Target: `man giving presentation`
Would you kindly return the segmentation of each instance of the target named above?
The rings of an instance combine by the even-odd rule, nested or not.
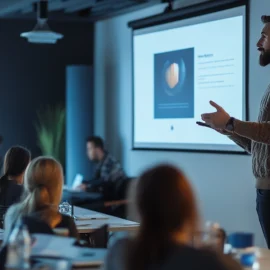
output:
[[[257,122],[251,122],[241,121],[232,117],[219,105],[212,101],[209,102],[216,110],[216,112],[210,113],[205,113],[201,115],[203,121],[214,129],[223,134],[226,135],[236,143],[247,151],[252,154],[252,167],[253,173],[256,179],[257,198],[256,202],[256,206],[259,219],[269,250],[270,248],[270,85],[269,85],[262,99],[260,107],[260,111]],[[260,38],[257,45],[260,55],[259,62],[261,66],[267,66],[270,62],[270,16],[262,16],[262,21],[264,25]]]

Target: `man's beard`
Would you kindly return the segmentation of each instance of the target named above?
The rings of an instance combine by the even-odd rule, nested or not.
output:
[[[270,65],[270,50],[263,50],[260,55],[259,60],[259,64],[264,67],[268,65],[269,63]]]

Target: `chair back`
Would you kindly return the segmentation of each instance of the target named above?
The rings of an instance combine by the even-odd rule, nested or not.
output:
[[[103,225],[103,226],[90,233],[89,233],[82,235],[81,233],[81,240],[83,240],[87,242],[87,247],[94,248],[107,248],[108,240],[109,239],[108,234],[108,225]]]

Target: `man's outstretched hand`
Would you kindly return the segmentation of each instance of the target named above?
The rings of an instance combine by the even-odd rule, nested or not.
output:
[[[224,129],[218,128],[214,128],[207,124],[203,122],[197,121],[196,123],[200,126],[202,126],[210,128],[214,130],[223,135],[230,135],[233,133]]]
[[[214,102],[212,101],[210,101],[210,105],[212,105],[215,109],[216,107],[216,112],[210,113],[205,113],[201,115],[201,119],[207,124],[209,125],[214,129],[221,133],[222,130],[225,129],[226,125],[228,122],[230,118],[230,115],[220,106]]]

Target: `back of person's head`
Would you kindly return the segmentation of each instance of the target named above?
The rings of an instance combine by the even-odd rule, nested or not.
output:
[[[32,161],[26,169],[24,181],[25,181],[25,188],[31,198],[31,207],[33,211],[37,210],[41,207],[49,205],[53,205],[58,207],[61,200],[63,181],[63,173],[61,164],[53,158],[49,157],[38,157]]]
[[[171,244],[180,242],[182,236],[192,239],[193,232],[197,230],[198,222],[198,216],[196,203],[192,188],[183,172],[175,167],[168,165],[160,165],[146,171],[139,177],[135,199],[141,223],[138,234],[132,242],[132,246],[127,256],[127,270],[146,269],[148,265],[157,263],[166,256],[167,249]]]
[[[26,197],[19,207],[19,215],[25,215],[33,213],[38,211],[45,212],[42,218],[50,224],[56,214],[58,216],[58,206],[61,200],[62,192],[63,180],[63,176],[62,167],[60,163],[53,158],[49,157],[38,157],[31,161],[26,170],[24,178],[24,184],[26,192]]]
[[[4,173],[0,180],[0,188],[4,186],[7,182],[9,178],[14,177],[16,177],[23,174],[25,171],[30,161],[31,157],[30,151],[25,148],[20,146],[12,146],[6,153],[4,158],[3,173]]]

